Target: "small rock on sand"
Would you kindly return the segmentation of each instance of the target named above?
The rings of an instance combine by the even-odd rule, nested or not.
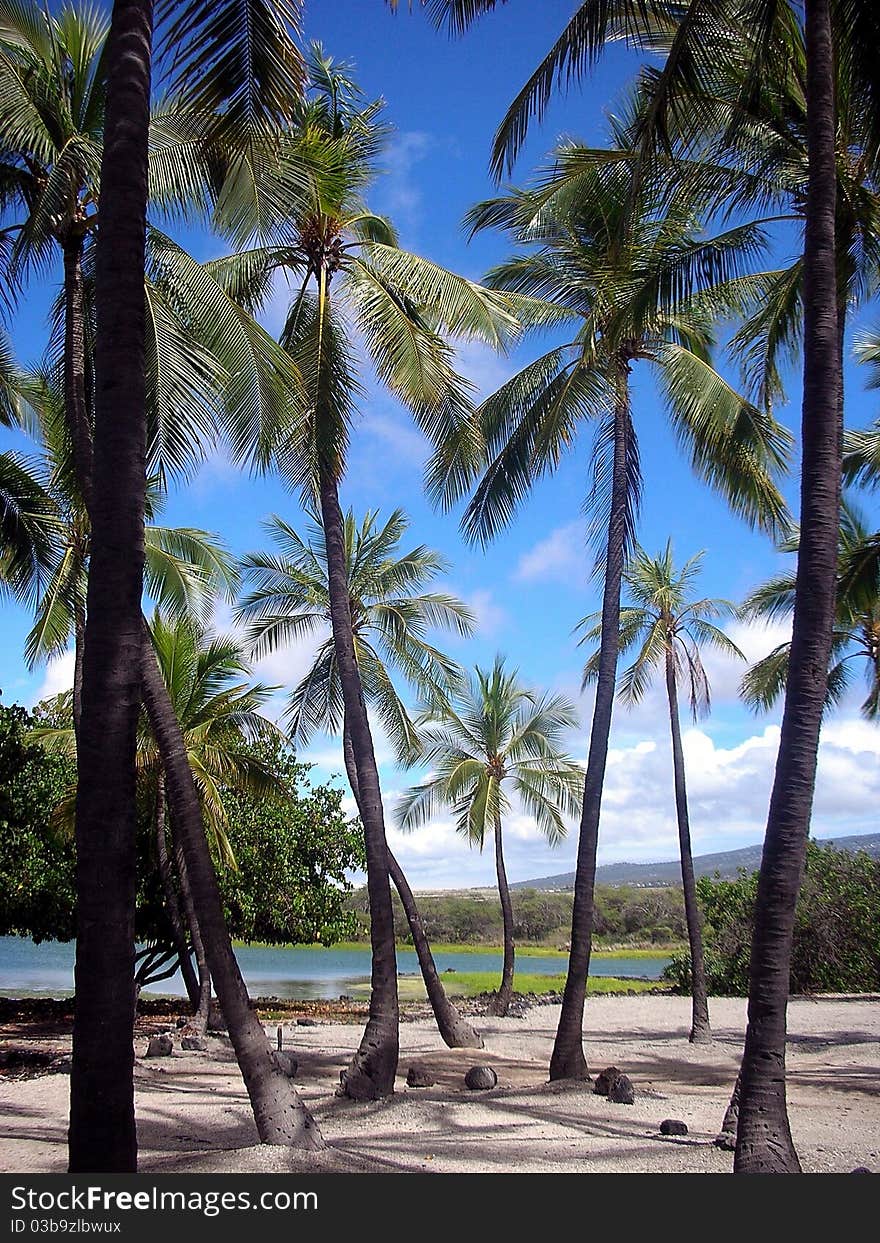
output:
[[[497,1085],[497,1074],[491,1066],[474,1066],[469,1069],[465,1076],[465,1085],[472,1090],[489,1090]]]

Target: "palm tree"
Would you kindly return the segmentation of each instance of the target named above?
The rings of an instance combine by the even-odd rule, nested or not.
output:
[[[577,726],[576,708],[562,696],[539,695],[520,684],[517,670],[507,671],[500,655],[489,672],[477,668],[466,689],[455,701],[438,701],[418,719],[421,741],[420,759],[433,770],[427,779],[404,794],[395,815],[405,831],[427,822],[443,806],[452,808],[458,830],[472,846],[483,849],[487,835],[494,836],[496,873],[503,918],[504,948],[502,979],[491,1012],[503,1017],[509,1009],[514,973],[513,913],[503,854],[502,823],[510,808],[509,792],[516,796],[552,846],[566,835],[565,814],[577,814],[584,772],[562,749],[563,735]]]
[[[852,500],[844,498],[841,509],[837,602],[825,696],[826,710],[838,704],[853,682],[853,661],[864,661],[868,693],[860,709],[867,721],[880,719],[880,577],[876,552],[876,535],[872,534]],[[740,690],[743,700],[754,710],[769,710],[783,694],[787,680],[792,644],[786,640],[749,669],[742,679]],[[795,574],[781,574],[756,588],[742,604],[743,614],[774,620],[791,618],[796,582]],[[780,551],[798,553],[798,540],[795,536],[780,546]]]
[[[146,337],[143,282],[148,174],[153,5],[116,2],[101,61],[106,88],[101,165],[101,218],[95,257],[96,351],[94,384],[95,448],[93,465],[90,437],[79,436],[77,472],[92,526],[92,557],[83,684],[83,735],[79,751],[78,888],[82,934],[77,945],[78,1002],[71,1087],[70,1170],[133,1170],[136,1160],[132,1088],[131,1011],[121,979],[131,973],[133,942],[134,743],[141,688],[166,760],[171,804],[177,806],[194,895],[203,900],[202,925],[215,947],[215,980],[254,1107],[261,1139],[315,1146],[321,1138],[273,1059],[264,1033],[252,1013],[226,932],[191,775],[179,744],[179,730],[150,647],[140,610],[146,430]],[[269,120],[277,126],[287,86],[298,86],[299,57],[285,22],[290,6],[249,0],[243,5],[189,5],[175,14],[174,84],[177,89],[198,77],[202,109],[210,98],[215,116],[212,135],[228,136],[243,113],[251,130]],[[78,186],[62,169],[55,179],[75,217],[89,213]],[[13,83],[15,105],[11,115],[27,129],[34,110]],[[71,438],[90,429],[70,404]],[[76,374],[80,404],[85,371]],[[25,134],[24,164],[32,154]],[[41,29],[42,14],[31,25]]]
[[[621,609],[619,640],[620,653],[639,646],[634,661],[621,677],[618,698],[630,706],[642,701],[653,672],[662,665],[664,670],[671,728],[674,784],[684,898],[691,962],[692,1012],[691,1043],[711,1042],[700,916],[695,886],[678,697],[679,684],[684,681],[694,722],[709,712],[710,687],[699,649],[708,644],[731,656],[744,659],[740,649],[710,619],[737,614],[733,605],[722,599],[691,599],[691,590],[704,554],[698,553],[677,570],[669,541],[663,554],[653,559],[638,547],[623,575],[632,603]],[[577,629],[585,631],[579,643],[592,642],[601,635],[601,621],[596,613],[579,622]],[[592,653],[584,669],[584,687],[595,678],[598,670],[599,652]]]
[[[794,916],[809,827],[825,687],[823,671],[828,667],[834,614],[841,467],[842,375],[838,221],[836,64],[846,63],[850,76],[850,97],[866,115],[867,152],[880,150],[880,101],[872,52],[878,37],[878,9],[872,0],[805,0],[803,11],[805,126],[808,172],[804,213],[804,280],[801,535],[791,657],[783,723],[760,876],[751,964],[749,1019],[741,1082],[741,1123],[735,1163],[736,1172],[800,1172],[790,1133],[785,1096],[785,1020]],[[742,79],[746,99],[772,69],[792,27],[801,24],[799,6],[764,2],[746,7],[726,0],[693,0],[673,14],[666,4],[627,0],[605,5],[585,0],[508,112],[495,144],[495,171],[517,152],[532,115],[541,115],[555,85],[581,77],[615,35],[645,48],[667,31],[668,58],[655,74],[659,89],[643,130],[642,150],[649,153],[666,139],[669,118],[692,107],[703,83],[716,82],[719,57],[743,60],[742,26],[753,39]],[[479,14],[495,7],[496,0],[435,0],[435,15],[463,30]]]
[[[464,515],[465,532],[485,540],[505,525],[539,476],[554,470],[584,419],[598,425],[593,486],[594,534],[603,541],[597,567],[604,571],[600,659],[581,820],[568,977],[550,1072],[552,1078],[586,1077],[588,1072],[582,1045],[583,1010],[591,946],[592,910],[599,817],[615,689],[621,582],[628,548],[633,541],[641,482],[636,431],[631,409],[630,376],[634,362],[648,361],[661,385],[676,438],[687,447],[696,473],[721,492],[736,513],[773,531],[785,523],[785,508],[772,476],[785,465],[789,437],[770,415],[738,395],[710,364],[714,320],[731,310],[726,288],[760,246],[760,232],[739,225],[713,238],[699,231],[693,202],[686,193],[655,205],[645,178],[635,200],[630,170],[614,165],[585,169],[578,198],[558,200],[544,192],[557,176],[554,166],[530,190],[518,190],[475,207],[469,216],[474,229],[500,224],[526,249],[489,273],[489,284],[543,300],[542,322],[555,318],[573,329],[568,339],[529,364],[483,403],[479,411],[490,463]],[[463,470],[447,482],[447,498],[461,492]]]
[[[345,523],[339,498],[354,410],[362,393],[350,344],[355,329],[379,381],[410,408],[422,428],[435,443],[454,442],[464,458],[475,446],[469,388],[453,369],[454,355],[442,333],[501,344],[518,330],[513,298],[488,291],[398,247],[391,224],[369,212],[361,200],[383,132],[377,121],[379,105],[365,104],[345,65],[337,65],[315,46],[309,59],[313,86],[305,116],[305,137],[327,153],[328,175],[319,179],[312,207],[293,219],[294,239],[219,261],[211,269],[235,297],[250,307],[264,295],[271,272],[283,269],[296,290],[281,340],[302,374],[306,401],[297,421],[263,443],[255,442],[249,428],[232,430],[235,449],[264,466],[274,463],[289,482],[302,490],[304,506],[318,511],[326,545],[330,622],[366,844],[372,955],[372,989],[368,1022],[358,1051],[343,1076],[343,1091],[354,1098],[375,1098],[392,1092],[398,1057],[398,1012],[396,958],[383,807],[371,732],[353,635],[345,550]]]
[[[149,627],[159,664],[180,724],[188,761],[199,795],[204,822],[213,839],[215,856],[223,866],[236,867],[229,839],[229,822],[223,799],[224,788],[262,797],[277,792],[277,781],[251,750],[250,744],[280,732],[261,712],[271,693],[271,688],[250,683],[251,671],[239,643],[231,637],[209,635],[189,616],[168,623],[157,610]],[[157,858],[168,911],[177,942],[187,926],[198,972],[195,998],[188,984],[197,1027],[207,1025],[210,1002],[210,972],[183,851],[176,841],[173,854],[185,917],[175,916],[176,896],[167,846],[167,820],[165,777],[161,754],[147,727],[139,753],[139,768],[155,789]],[[190,961],[184,938],[181,966]]]
[[[467,608],[452,595],[422,589],[447,567],[442,557],[422,544],[402,554],[399,545],[410,524],[402,510],[395,510],[381,527],[374,512],[368,512],[358,527],[351,509],[345,516],[345,550],[356,657],[367,704],[378,716],[401,759],[406,761],[418,744],[418,735],[391,676],[397,672],[424,697],[432,700],[448,696],[460,683],[460,670],[425,637],[432,628],[450,629],[464,635],[471,633],[474,619]],[[326,634],[330,603],[326,548],[320,527],[313,527],[308,543],[277,515],[264,525],[281,554],[251,554],[242,561],[242,569],[254,588],[241,602],[238,618],[249,622],[248,638],[259,657],[288,642],[324,632],[310,669],[291,694],[286,717],[293,739],[305,745],[317,730],[342,734],[346,771],[353,794],[358,802],[357,771],[349,732],[346,728],[333,636]],[[449,1001],[436,968],[414,897],[400,865],[388,849],[389,874],[401,898],[429,998],[443,1039],[449,1047],[482,1047],[482,1040]]]

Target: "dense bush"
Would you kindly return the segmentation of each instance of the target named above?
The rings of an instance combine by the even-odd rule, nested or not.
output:
[[[790,981],[791,993],[876,991],[880,986],[880,862],[864,852],[848,852],[810,842],[807,849],[806,867],[796,913]],[[758,875],[742,873],[734,882],[701,877],[696,886],[703,918],[708,990],[717,995],[747,995],[750,948]],[[690,989],[690,966],[688,952],[676,954],[664,974],[685,992]]]
[[[229,818],[229,836],[238,868],[217,868],[230,934],[238,939],[274,942],[332,942],[353,935],[355,922],[345,903],[351,888],[346,873],[364,867],[362,832],[341,811],[341,793],[333,787],[308,785],[308,767],[297,763],[291,750],[279,742],[260,745],[260,759],[286,787],[276,796],[243,795],[221,788],[221,796]],[[53,809],[75,789],[76,772],[73,760],[47,752],[29,741],[34,726],[69,726],[62,701],[48,701],[30,713],[20,706],[0,706],[0,935],[23,935],[35,940],[71,940],[75,934],[75,856],[72,826],[53,821]],[[139,796],[136,935],[140,942],[167,944],[172,940],[157,870],[152,797]]]
[[[681,891],[673,888],[651,889],[598,886],[596,892],[595,925],[595,944],[668,944],[680,941],[686,935]],[[498,898],[485,891],[476,891],[468,894],[419,895],[418,903],[427,935],[432,942],[467,945],[499,945],[502,939],[502,917]],[[512,892],[515,941],[524,944],[565,946],[570,936],[573,894],[529,889],[517,889]],[[351,898],[351,907],[356,917],[358,939],[367,939],[370,933],[366,890],[360,890]],[[410,944],[410,934],[402,908],[394,892],[395,925],[400,943]]]

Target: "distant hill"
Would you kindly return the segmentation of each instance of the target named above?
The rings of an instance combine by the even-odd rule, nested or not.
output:
[[[680,865],[678,859],[669,862],[649,863],[617,863],[599,866],[596,873],[596,883],[614,886],[629,885],[643,887],[659,887],[680,884]],[[694,857],[694,869],[697,877],[718,873],[722,879],[734,879],[740,868],[753,872],[759,868],[762,848],[760,844],[736,850]],[[830,844],[841,850],[862,850],[880,859],[880,833],[827,839],[816,839],[823,845]],[[514,883],[511,888],[564,891],[573,889],[574,872]]]

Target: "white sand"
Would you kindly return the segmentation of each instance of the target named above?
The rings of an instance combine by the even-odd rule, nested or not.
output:
[[[636,1087],[635,1106],[613,1105],[583,1085],[548,1085],[547,1068],[559,1006],[534,1006],[523,1018],[474,1020],[487,1041],[485,1052],[447,1050],[428,1020],[402,1024],[398,1092],[383,1102],[355,1103],[334,1096],[339,1072],[360,1039],[360,1027],[326,1022],[314,1027],[286,1026],[285,1044],[300,1060],[296,1083],[320,1123],[329,1150],[311,1159],[286,1149],[257,1145],[248,1101],[229,1047],[215,1038],[210,1055],[175,1054],[170,1058],[142,1060],[146,1040],[137,1041],[136,1088],[141,1170],[158,1172],[362,1170],[366,1171],[615,1172],[724,1172],[732,1169],[732,1156],[713,1147],[736,1073],[744,1032],[745,1002],[718,998],[710,1004],[716,1042],[710,1047],[688,1045],[689,1000],[672,996],[591,997],[586,1011],[585,1042],[592,1073],[612,1063],[627,1073]],[[794,1137],[805,1171],[843,1173],[861,1165],[880,1172],[880,998],[795,1000],[789,1006],[788,1105]],[[63,1171],[69,1077],[57,1074],[34,1079],[0,1082],[0,1171]],[[463,1073],[477,1061],[494,1065],[500,1082],[490,1093],[465,1090]],[[405,1088],[406,1069],[415,1060],[430,1065],[438,1083],[431,1089]],[[661,1138],[658,1124],[665,1118],[682,1119],[690,1128],[686,1138]]]

